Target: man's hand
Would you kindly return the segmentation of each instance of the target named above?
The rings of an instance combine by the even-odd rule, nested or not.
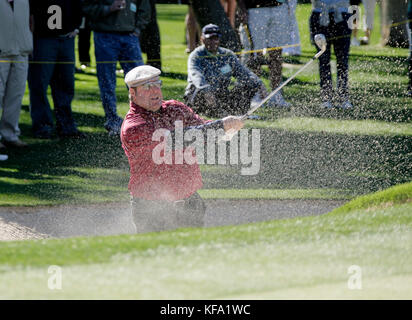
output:
[[[79,31],[80,30],[76,29],[75,30],[69,33],[68,36],[69,38],[73,38],[77,36],[75,35],[78,35]]]
[[[215,95],[211,92],[205,92],[204,94],[204,98],[206,103],[209,108],[213,108],[213,109],[217,107],[217,103]]]
[[[114,0],[114,1],[111,6],[110,9],[111,12],[122,10],[126,7],[126,1],[124,0]]]
[[[225,132],[236,132],[243,128],[244,124],[244,121],[241,120],[241,117],[233,116],[229,116],[222,119]]]

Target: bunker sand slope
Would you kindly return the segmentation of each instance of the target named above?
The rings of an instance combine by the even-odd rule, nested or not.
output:
[[[63,238],[67,237],[128,234],[135,233],[131,222],[130,209],[127,203],[117,204],[73,206],[37,207],[0,207],[0,240],[17,240],[40,239],[50,237]],[[207,209],[205,219],[205,227],[242,224],[255,222],[324,214],[343,204],[343,201],[329,200],[207,200]]]

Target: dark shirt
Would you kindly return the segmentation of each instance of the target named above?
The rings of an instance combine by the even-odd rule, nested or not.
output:
[[[30,11],[33,16],[34,22],[34,37],[53,37],[67,34],[79,28],[81,24],[82,17],[81,4],[81,0],[29,0],[30,4]],[[58,5],[61,9],[53,10],[52,5]],[[55,26],[60,27],[56,19],[61,19],[61,28],[55,28]],[[59,16],[61,11],[61,17]]]
[[[114,0],[83,0],[83,11],[89,19],[92,30],[104,33],[125,33],[127,34],[135,32],[138,36],[142,30],[144,30],[151,19],[151,8],[149,0],[126,0],[126,5],[124,9],[112,12],[109,10]]]

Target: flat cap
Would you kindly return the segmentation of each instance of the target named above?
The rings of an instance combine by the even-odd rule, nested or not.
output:
[[[134,68],[127,73],[125,77],[125,83],[130,87],[135,87],[157,77],[161,74],[160,70],[154,67],[147,65],[143,65]]]

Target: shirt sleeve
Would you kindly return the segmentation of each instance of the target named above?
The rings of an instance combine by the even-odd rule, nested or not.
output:
[[[195,50],[189,55],[188,62],[188,73],[192,82],[195,86],[197,88],[203,88],[209,86],[204,76],[204,73],[200,65],[200,61],[201,59]]]
[[[196,130],[201,131],[204,137],[204,141],[207,141],[207,130],[210,129],[218,130],[220,129],[224,129],[222,120],[217,120],[213,121],[209,120],[204,120],[198,115],[189,107],[182,103],[176,101],[176,104],[182,108],[184,113],[184,122],[183,135],[189,130]],[[186,148],[192,141],[183,141],[183,148]],[[170,131],[173,142],[175,138],[175,130]]]

